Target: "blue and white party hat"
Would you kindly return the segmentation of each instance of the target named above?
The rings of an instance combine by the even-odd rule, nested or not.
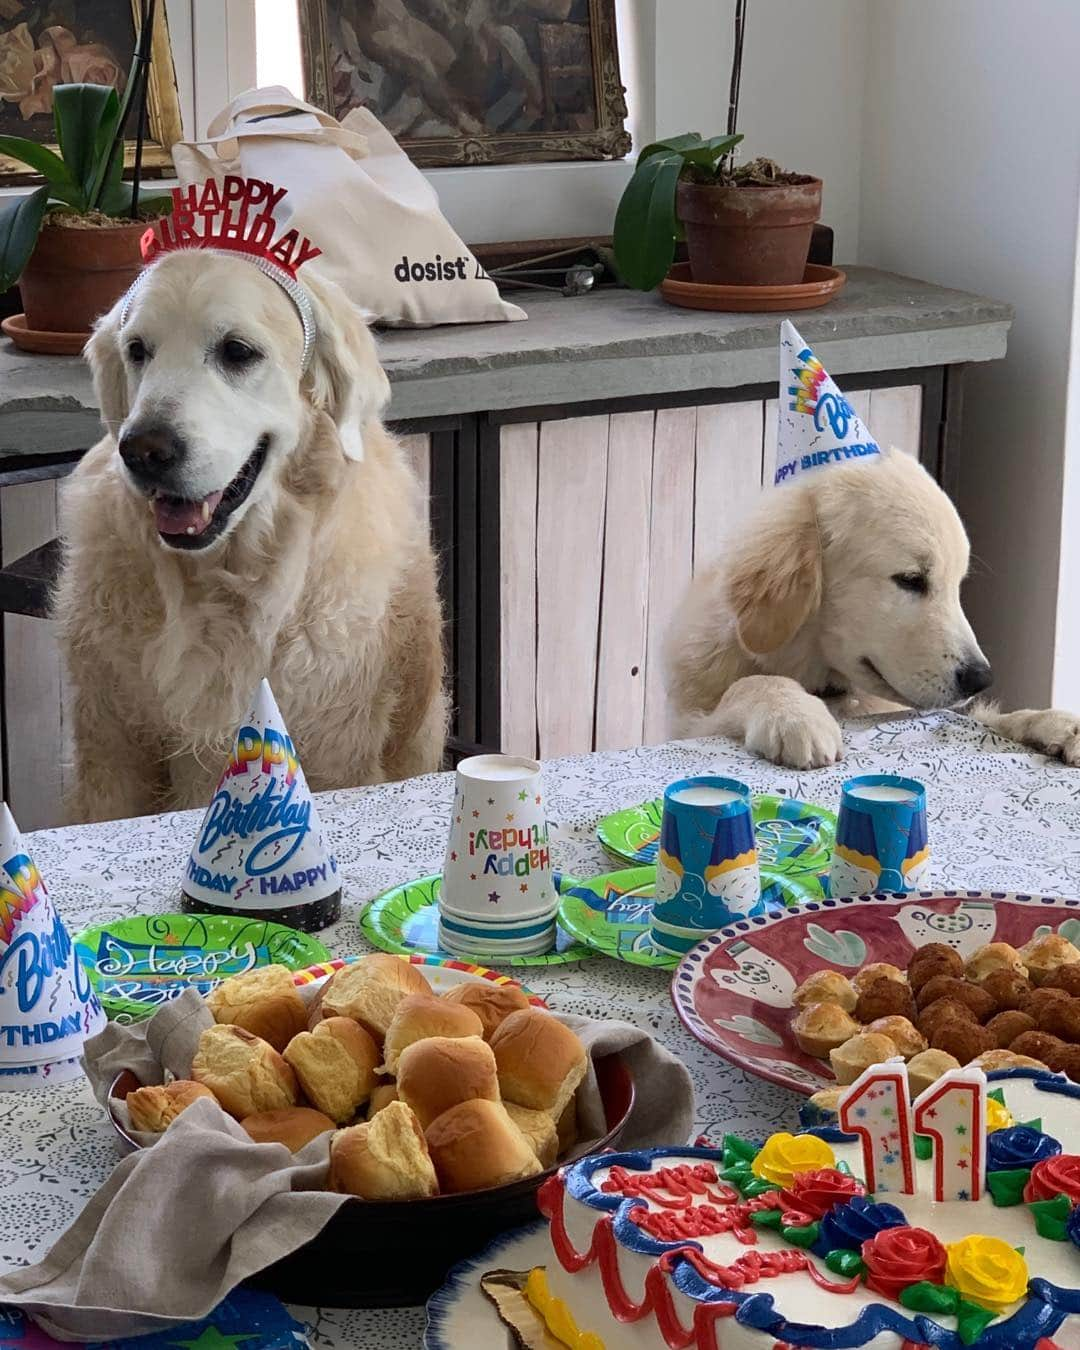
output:
[[[342,887],[337,864],[325,835],[299,759],[268,681],[264,679],[256,692],[248,716],[238,730],[224,770],[188,860],[182,884],[184,895],[196,901],[243,912],[291,908],[325,899]]]
[[[881,449],[821,363],[790,322],[786,319],[781,326],[780,343],[778,424],[774,484],[802,481],[808,476],[832,465],[880,456]]]
[[[7,804],[0,805],[0,1067],[54,1064],[80,1055],[84,1039],[104,1028],[105,1015],[61,917],[57,913],[36,866],[20,836]]]

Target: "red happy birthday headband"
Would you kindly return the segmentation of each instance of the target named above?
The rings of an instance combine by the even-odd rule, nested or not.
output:
[[[262,180],[227,175],[220,186],[213,178],[201,186],[172,189],[173,212],[146,231],[140,241],[143,260],[149,263],[164,253],[197,248],[239,252],[269,262],[295,280],[297,269],[304,263],[320,255],[321,251],[295,229],[290,229],[275,241],[277,224],[272,213],[287,191]]]

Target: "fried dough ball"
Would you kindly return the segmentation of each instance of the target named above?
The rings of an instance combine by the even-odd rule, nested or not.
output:
[[[1080,997],[1080,965],[1073,964],[1060,966],[1049,975],[1042,986],[1045,989],[1060,990],[1072,997]]]
[[[990,1016],[997,1010],[995,1002],[991,995],[978,986],[962,979],[946,976],[937,976],[925,984],[918,995],[918,1006],[920,1011],[924,1010],[928,1005],[942,998],[952,998],[965,1005],[969,1008],[976,1020],[981,1021]]]
[[[986,1023],[986,1030],[993,1036],[995,1048],[1007,1049],[1017,1037],[1027,1032],[1036,1030],[1036,1024],[1033,1018],[1019,1010],[1006,1010],[997,1014]]]
[[[1028,979],[1011,970],[1005,969],[996,969],[981,982],[981,986],[994,1000],[999,1011],[1022,1010],[1033,991],[1033,987]]]
[[[973,1022],[957,1022],[939,1025],[930,1039],[932,1048],[940,1050],[952,1055],[963,1065],[985,1052],[996,1047],[992,1036],[987,1029]]]
[[[914,955],[908,967],[908,980],[915,993],[930,979],[937,975],[960,976],[963,971],[963,961],[958,952],[944,944],[935,943],[919,949]]]
[[[976,1020],[971,1010],[967,1005],[952,998],[942,998],[930,1004],[918,1015],[917,1024],[919,1031],[930,1040],[938,1026],[953,1023],[974,1023]]]
[[[1015,1054],[1029,1057],[1039,1061],[1054,1070],[1060,1064],[1062,1052],[1069,1048],[1060,1039],[1045,1032],[1036,1030],[1023,1033],[1007,1047]]]
[[[851,982],[858,996],[878,978],[884,978],[907,986],[907,975],[897,967],[885,962],[872,962],[859,970],[852,978]]]
[[[862,989],[853,1013],[857,1021],[865,1024],[887,1016],[898,1016],[911,1020],[915,1017],[915,1001],[909,986],[885,976],[880,976]]]

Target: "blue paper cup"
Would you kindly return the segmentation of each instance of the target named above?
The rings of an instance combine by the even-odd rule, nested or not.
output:
[[[751,807],[751,789],[737,780],[719,777],[694,777],[672,783],[665,791],[657,865],[656,895],[651,926],[652,943],[661,951],[681,955],[707,935],[740,918],[764,912]]]
[[[881,892],[908,892],[920,888],[928,873],[930,856],[927,831],[925,786],[914,779],[874,773],[850,779],[843,784],[835,847],[830,872],[829,891],[833,897]]]

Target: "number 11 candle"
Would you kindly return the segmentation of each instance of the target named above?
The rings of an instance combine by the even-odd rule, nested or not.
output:
[[[920,1095],[913,1104],[915,1130],[932,1139],[934,1148],[934,1197],[935,1201],[956,1200],[980,1200],[985,1186],[987,1087],[986,1075],[979,1068],[961,1068],[948,1071]]]
[[[841,1129],[858,1137],[862,1146],[864,1179],[869,1192],[873,1194],[892,1192],[911,1194],[915,1192],[914,1148],[907,1065],[897,1060],[874,1065],[865,1070],[838,1099],[838,1115]]]

